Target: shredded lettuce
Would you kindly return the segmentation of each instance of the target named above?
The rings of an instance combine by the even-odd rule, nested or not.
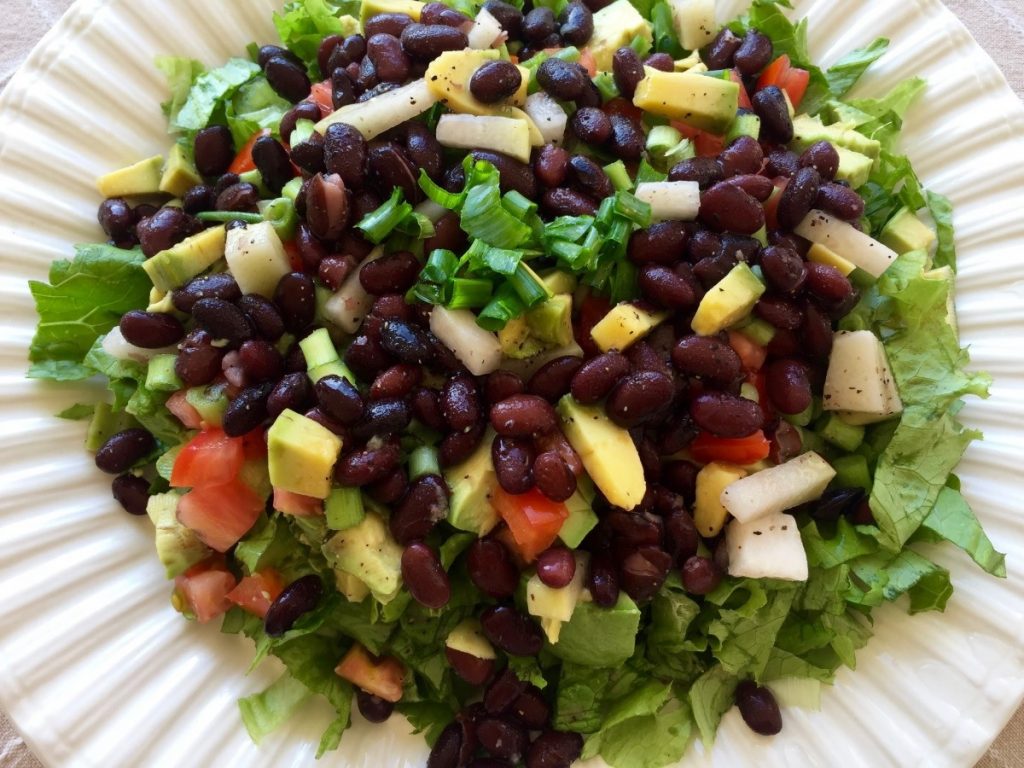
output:
[[[181,109],[188,99],[192,87],[195,81],[205,70],[201,62],[183,57],[161,56],[156,58],[155,65],[165,76],[170,96],[168,100],[162,104],[162,108],[170,123],[174,124]]]
[[[885,38],[878,38],[869,45],[852,51],[826,70],[825,75],[829,92],[836,97],[842,97],[852,88],[868,68],[888,50],[889,40]]]
[[[291,108],[291,104],[275,93],[265,77],[259,76],[241,87],[225,104],[225,117],[236,147],[242,147],[256,132],[266,129],[277,135],[281,120],[286,112]]]
[[[348,15],[359,16],[360,0],[343,0],[339,3],[332,0],[293,0],[286,3],[280,12],[274,12],[273,21],[281,40],[285,46],[312,67],[316,64],[318,48],[323,38],[331,34],[346,35],[357,31],[341,17]]]
[[[186,100],[170,122],[172,130],[187,133],[196,132],[208,126],[214,118],[221,119],[228,101],[240,87],[261,73],[259,66],[251,61],[233,57],[222,67],[203,73],[196,77]]]
[[[1006,578],[1005,555],[996,551],[970,506],[958,490],[947,486],[941,489],[934,505],[918,532],[919,539],[935,541],[945,540],[959,547],[971,557],[984,571],[1001,578]]]
[[[308,688],[289,674],[285,673],[262,692],[240,699],[238,703],[242,720],[252,740],[258,745],[264,738],[286,722],[312,694]]]

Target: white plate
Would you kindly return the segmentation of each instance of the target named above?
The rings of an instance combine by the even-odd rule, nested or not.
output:
[[[72,243],[97,240],[95,176],[168,148],[162,115],[163,81],[151,62],[156,53],[188,54],[211,65],[243,52],[247,42],[275,40],[270,20],[273,0],[80,0],[36,49],[0,99],[0,470],[0,699],[43,762],[61,766],[309,765],[326,712],[316,708],[258,748],[249,743],[234,702],[274,679],[271,668],[243,677],[251,654],[249,642],[183,622],[167,603],[170,589],[154,556],[149,521],[130,519],[110,500],[108,484],[81,449],[83,426],[50,417],[83,393],[24,380],[26,349],[36,321],[25,280],[44,277],[50,260],[69,256]],[[806,0],[796,10],[810,15],[812,49],[825,63],[881,34],[893,39],[893,48],[860,90],[875,93],[914,73],[928,77],[930,89],[908,116],[905,146],[926,184],[954,199],[961,255],[959,306],[964,340],[972,345],[975,366],[997,376],[991,400],[966,407],[964,421],[987,432],[987,441],[973,446],[960,470],[966,491],[998,548],[1009,553],[1009,580],[992,580],[948,548],[938,558],[952,569],[957,591],[945,615],[904,616],[898,608],[879,611],[876,637],[825,694],[822,712],[786,711],[783,734],[770,741],[751,735],[734,712],[727,715],[711,759],[691,751],[687,765],[966,766],[973,764],[1016,708],[1024,691],[1024,590],[1018,578],[1024,543],[1021,513],[1024,404],[1024,111],[989,58],[938,0]],[[323,764],[342,766],[422,765],[426,750],[397,718],[385,729],[356,726]],[[738,1],[721,3],[724,13],[740,9]]]

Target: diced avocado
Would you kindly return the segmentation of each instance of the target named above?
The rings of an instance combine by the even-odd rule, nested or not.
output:
[[[504,327],[498,331],[497,336],[504,357],[518,360],[531,358],[544,350],[545,346],[540,340],[532,336],[526,317],[522,315],[508,321]]]
[[[751,112],[744,112],[737,115],[729,127],[725,135],[725,145],[729,144],[741,136],[748,136],[756,140],[759,139],[761,122],[759,117],[755,114]]]
[[[137,426],[136,419],[124,411],[115,413],[111,405],[102,401],[96,404],[88,430],[85,443],[85,450],[95,452],[113,435],[124,430]]]
[[[231,272],[244,294],[254,293],[271,299],[282,277],[291,271],[290,261],[279,236],[270,222],[265,221],[233,229],[225,233],[224,254]]]
[[[325,542],[323,550],[332,568],[355,576],[365,584],[379,602],[386,604],[395,597],[402,584],[401,567],[402,548],[393,538],[384,520],[377,513],[369,513],[358,525],[337,533]]]
[[[868,181],[875,162],[872,158],[864,154],[837,145],[835,147],[839,156],[839,164],[836,175],[837,180],[848,182],[852,188],[856,189],[862,186]]]
[[[155,540],[158,557],[164,566],[167,578],[172,579],[183,573],[190,567],[211,555],[212,551],[199,539],[196,533],[179,522],[177,518],[178,501],[182,494],[176,490],[165,493],[153,495],[148,500],[146,511],[155,528]]]
[[[588,553],[578,552],[574,554],[576,562],[576,568],[572,579],[569,584],[561,588],[553,588],[544,584],[535,573],[528,579],[526,587],[526,604],[529,614],[538,618],[550,643],[554,644],[558,642],[562,626],[570,620],[579,601],[583,590],[589,565]]]
[[[592,486],[592,482],[589,478],[581,477],[578,481],[577,491],[565,502],[569,515],[564,522],[558,534],[563,543],[574,549],[580,545],[588,533],[596,526],[599,521],[592,508],[593,488],[584,489],[583,485]],[[586,490],[590,490],[590,497],[588,500]]]
[[[181,144],[176,143],[172,148],[164,165],[159,185],[159,190],[179,198],[183,197],[187,191],[197,184],[201,184],[203,180]]]
[[[704,537],[713,537],[721,531],[725,524],[729,513],[720,500],[722,492],[728,485],[746,476],[747,472],[741,467],[723,462],[710,462],[698,472],[696,483],[696,496],[694,512],[694,521],[700,535]]]
[[[819,141],[827,141],[837,147],[843,147],[856,153],[868,156],[873,160],[879,157],[881,150],[880,140],[870,138],[843,124],[824,125],[820,117],[802,114],[793,117],[794,137],[791,148],[802,150]]]
[[[323,499],[329,496],[334,465],[342,448],[342,440],[320,424],[287,408],[276,419],[268,432],[268,442],[270,477],[274,487],[292,492]]]
[[[444,476],[451,492],[447,519],[450,524],[457,529],[476,533],[482,537],[492,530],[501,519],[491,504],[491,496],[497,484],[496,474],[491,459],[491,446],[494,436],[493,430],[488,429],[481,443],[471,456],[460,464],[445,469]]]
[[[432,94],[454,112],[481,116],[501,114],[502,105],[486,104],[475,98],[469,90],[469,82],[476,70],[486,63],[500,58],[500,52],[494,49],[479,50],[467,49],[458,51],[448,51],[435,58],[428,67],[425,76],[427,87]],[[522,83],[519,90],[508,99],[508,103],[519,106],[525,103],[530,74],[526,67],[520,67]]]
[[[324,508],[328,528],[335,530],[345,530],[359,524],[364,518],[366,513],[360,488],[347,486],[332,488],[325,502]]]
[[[160,187],[163,164],[163,157],[157,155],[104,175],[97,179],[96,185],[100,193],[106,198],[115,197],[157,194],[161,191]]]
[[[578,283],[577,278],[570,273],[560,270],[551,270],[540,276],[550,294],[555,295],[564,293],[571,294],[576,290]]]
[[[829,443],[849,452],[855,451],[863,441],[865,430],[863,426],[847,424],[834,413],[829,413],[824,418],[824,422],[817,430],[823,439]]]
[[[361,6],[360,19],[363,25],[371,17],[378,14],[391,13],[404,14],[412,17],[414,21],[419,21],[421,13],[425,3],[414,0],[364,0]]]
[[[642,464],[637,450],[628,431],[611,422],[602,407],[581,405],[569,395],[564,395],[557,406],[563,432],[573,448],[579,454],[587,473],[611,504],[626,510],[632,509],[638,505],[646,493],[646,482]]]
[[[146,308],[146,312],[163,313],[174,313],[176,309],[173,304],[172,296],[171,292],[165,292],[154,287],[150,289],[149,303]]]
[[[341,358],[326,328],[318,328],[300,341],[299,346],[304,356],[309,371],[328,363],[335,362]]]
[[[699,129],[718,134],[725,133],[736,117],[738,108],[739,85],[734,82],[691,72],[664,72],[647,67],[644,79],[637,85],[633,100],[634,105],[646,111],[681,121]]]
[[[334,570],[335,581],[335,585],[338,591],[351,603],[359,603],[371,592],[366,584],[360,579],[353,575],[339,570]]]
[[[810,248],[807,255],[808,261],[834,267],[845,276],[849,276],[856,269],[856,265],[844,258],[823,244],[815,243]]]
[[[147,273],[156,288],[163,291],[169,291],[183,285],[212,266],[224,256],[226,234],[224,226],[216,226],[205,230],[184,240],[171,248],[160,252],[143,263],[143,268]]]
[[[859,454],[846,455],[833,460],[832,465],[836,472],[834,481],[836,486],[845,488],[860,487],[870,493],[872,486],[872,477],[866,457]]]
[[[464,620],[453,629],[446,638],[445,643],[447,648],[465,653],[480,659],[496,659],[496,654],[494,648],[484,634],[479,621],[475,619],[469,618]]]
[[[189,388],[185,396],[186,400],[200,415],[202,421],[208,425],[220,427],[223,417],[228,405],[228,401],[224,384],[211,384],[202,386]]]
[[[668,4],[676,32],[681,45],[684,49],[696,52],[710,43],[714,38],[717,31],[715,0],[669,0]]]
[[[775,327],[763,320],[750,315],[748,316],[731,327],[730,329],[738,332],[749,338],[756,344],[763,346],[767,346],[774,337],[776,331]]]
[[[733,325],[749,314],[756,303],[765,290],[764,284],[759,280],[746,263],[740,262],[721,280],[709,289],[702,299],[692,320],[691,327],[698,334],[704,336],[712,335]]]
[[[591,330],[591,337],[602,351],[616,350],[623,351],[647,335],[669,316],[669,312],[657,312],[645,310],[627,302],[614,306]]]
[[[147,366],[146,388],[151,390],[173,392],[181,389],[184,385],[175,372],[175,364],[177,356],[172,354],[160,354],[151,358]]]
[[[573,340],[573,332],[571,316],[572,308],[572,296],[566,293],[554,296],[528,312],[525,316],[531,336],[543,342],[547,345],[562,346]]]
[[[880,235],[879,240],[900,254],[915,250],[927,250],[936,239],[936,233],[921,221],[908,207],[902,207],[885,225]]]
[[[699,50],[692,50],[686,57],[673,61],[673,71],[680,72],[687,71],[706,72],[707,68],[701,59]]]
[[[561,627],[559,642],[551,647],[553,654],[566,661],[588,667],[613,667],[621,664],[633,656],[641,612],[625,592],[621,592],[616,604],[610,608],[602,608],[591,602],[579,602],[568,622]]]
[[[640,38],[649,44],[653,42],[652,26],[637,10],[629,0],[617,0],[597,11],[593,16],[594,30],[587,45],[594,57],[596,67],[598,71],[611,71],[614,53],[621,47],[629,45],[635,38]]]

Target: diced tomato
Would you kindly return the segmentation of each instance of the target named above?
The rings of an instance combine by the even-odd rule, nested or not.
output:
[[[206,623],[226,612],[232,604],[227,595],[236,587],[235,577],[225,569],[221,560],[212,565],[206,560],[175,578],[176,591],[184,601],[200,623]]]
[[[766,380],[764,373],[760,371],[748,372],[747,377],[747,383],[751,384],[758,392],[758,402],[762,411],[766,423],[773,421],[776,415],[767,391]]]
[[[332,86],[330,80],[326,80],[312,85],[309,100],[313,101],[320,109],[321,116],[325,117],[334,111],[332,91]]]
[[[322,499],[299,494],[275,487],[273,491],[273,505],[275,510],[298,517],[307,517],[324,515],[324,504]]]
[[[176,458],[170,481],[172,487],[195,487],[220,485],[235,479],[240,471],[244,458],[243,438],[230,438],[219,428],[207,428],[198,434],[184,446]]]
[[[783,192],[788,184],[789,179],[784,176],[773,179],[776,189],[769,198],[763,205],[765,215],[766,227],[770,230],[778,228],[777,215],[778,206]]]
[[[374,659],[362,645],[355,643],[335,669],[336,674],[364,690],[390,702],[397,702],[402,698],[405,669],[401,662],[391,656]]]
[[[179,390],[171,395],[166,402],[167,409],[188,429],[199,429],[202,425],[202,418],[198,411],[186,400],[186,390]]]
[[[621,97],[615,97],[604,104],[603,109],[609,116],[617,114],[625,116],[637,121],[640,121],[643,115],[642,110],[634,105],[631,101]]]
[[[588,48],[584,48],[580,52],[578,63],[587,70],[589,77],[594,78],[597,73],[597,68],[596,59],[592,51]]]
[[[693,142],[696,155],[703,157],[717,157],[724,148],[724,137],[713,134],[694,127],[680,121],[670,121],[671,125],[677,129],[685,138],[689,138]]]
[[[768,351],[762,346],[757,344],[742,332],[728,331],[730,345],[740,358],[743,368],[748,371],[758,371],[763,366]]]
[[[489,535],[489,537],[499,542],[505,547],[516,566],[520,571],[524,570],[530,565],[522,556],[518,548],[518,546],[507,525],[501,523]]]
[[[601,352],[591,335],[592,328],[606,315],[611,308],[610,302],[604,297],[591,294],[584,299],[580,306],[579,315],[573,331],[577,342],[589,356],[595,355]]]
[[[808,87],[810,75],[808,71],[800,68],[793,67],[788,54],[782,54],[765,68],[756,85],[757,90],[773,85],[778,87],[787,93],[794,108],[798,108]]]
[[[699,433],[690,446],[690,453],[695,460],[702,463],[714,461],[723,461],[741,465],[752,464],[769,456],[770,444],[762,431],[759,430],[750,435],[742,438],[720,438],[706,432]]]
[[[523,494],[509,494],[499,487],[495,490],[492,500],[493,506],[508,526],[517,547],[525,560],[532,561],[541,552],[552,545],[568,515],[567,505],[549,499],[536,488]]]
[[[742,76],[735,68],[730,71],[730,79],[739,86],[738,105],[742,109],[752,110],[752,103],[748,94]]]
[[[302,272],[306,269],[300,254],[298,247],[295,241],[290,240],[283,243],[284,249],[289,259],[291,270],[298,272]]]
[[[226,596],[229,601],[262,618],[265,617],[270,606],[282,592],[284,587],[281,576],[274,569],[267,569],[243,578]]]
[[[218,552],[225,552],[250,530],[264,508],[264,501],[242,481],[236,479],[220,485],[195,487],[179,500],[177,515],[180,522],[195,532],[203,542]]]
[[[264,129],[252,135],[236,156],[229,167],[228,172],[240,175],[249,171],[255,170],[256,166],[252,156],[252,150],[257,140],[263,136],[271,135],[269,129]]]

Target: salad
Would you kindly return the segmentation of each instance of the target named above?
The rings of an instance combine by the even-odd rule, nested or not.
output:
[[[721,718],[733,705],[757,734],[778,734],[786,706],[816,707],[823,689],[871,638],[872,608],[901,599],[910,612],[943,610],[953,591],[948,571],[926,557],[919,544],[950,541],[995,577],[1006,570],[951,474],[975,433],[956,420],[965,395],[987,396],[988,376],[967,371],[953,304],[956,258],[950,201],[922,186],[898,144],[903,117],[926,84],[912,77],[877,99],[847,93],[889,46],[880,38],[822,70],[809,60],[806,23],[788,20],[785,0],[755,0],[744,16],[719,24],[713,0],[542,0],[524,7],[501,0],[292,0],[273,16],[281,44],[257,45],[215,69],[185,58],[158,58],[168,83],[169,150],[98,178],[103,243],[82,245],[31,287],[40,317],[28,376],[65,382],[105,376],[110,397],[58,414],[89,421],[86,445],[127,513],[149,517],[176,611],[252,640],[256,664],[274,655],[286,671],[269,689],[239,701],[242,723],[257,743],[317,695],[337,711],[317,754],[339,748],[355,708],[371,723],[403,714],[431,747],[427,764],[553,768],[598,755],[615,768],[655,768],[679,761],[695,738],[711,745]]]

